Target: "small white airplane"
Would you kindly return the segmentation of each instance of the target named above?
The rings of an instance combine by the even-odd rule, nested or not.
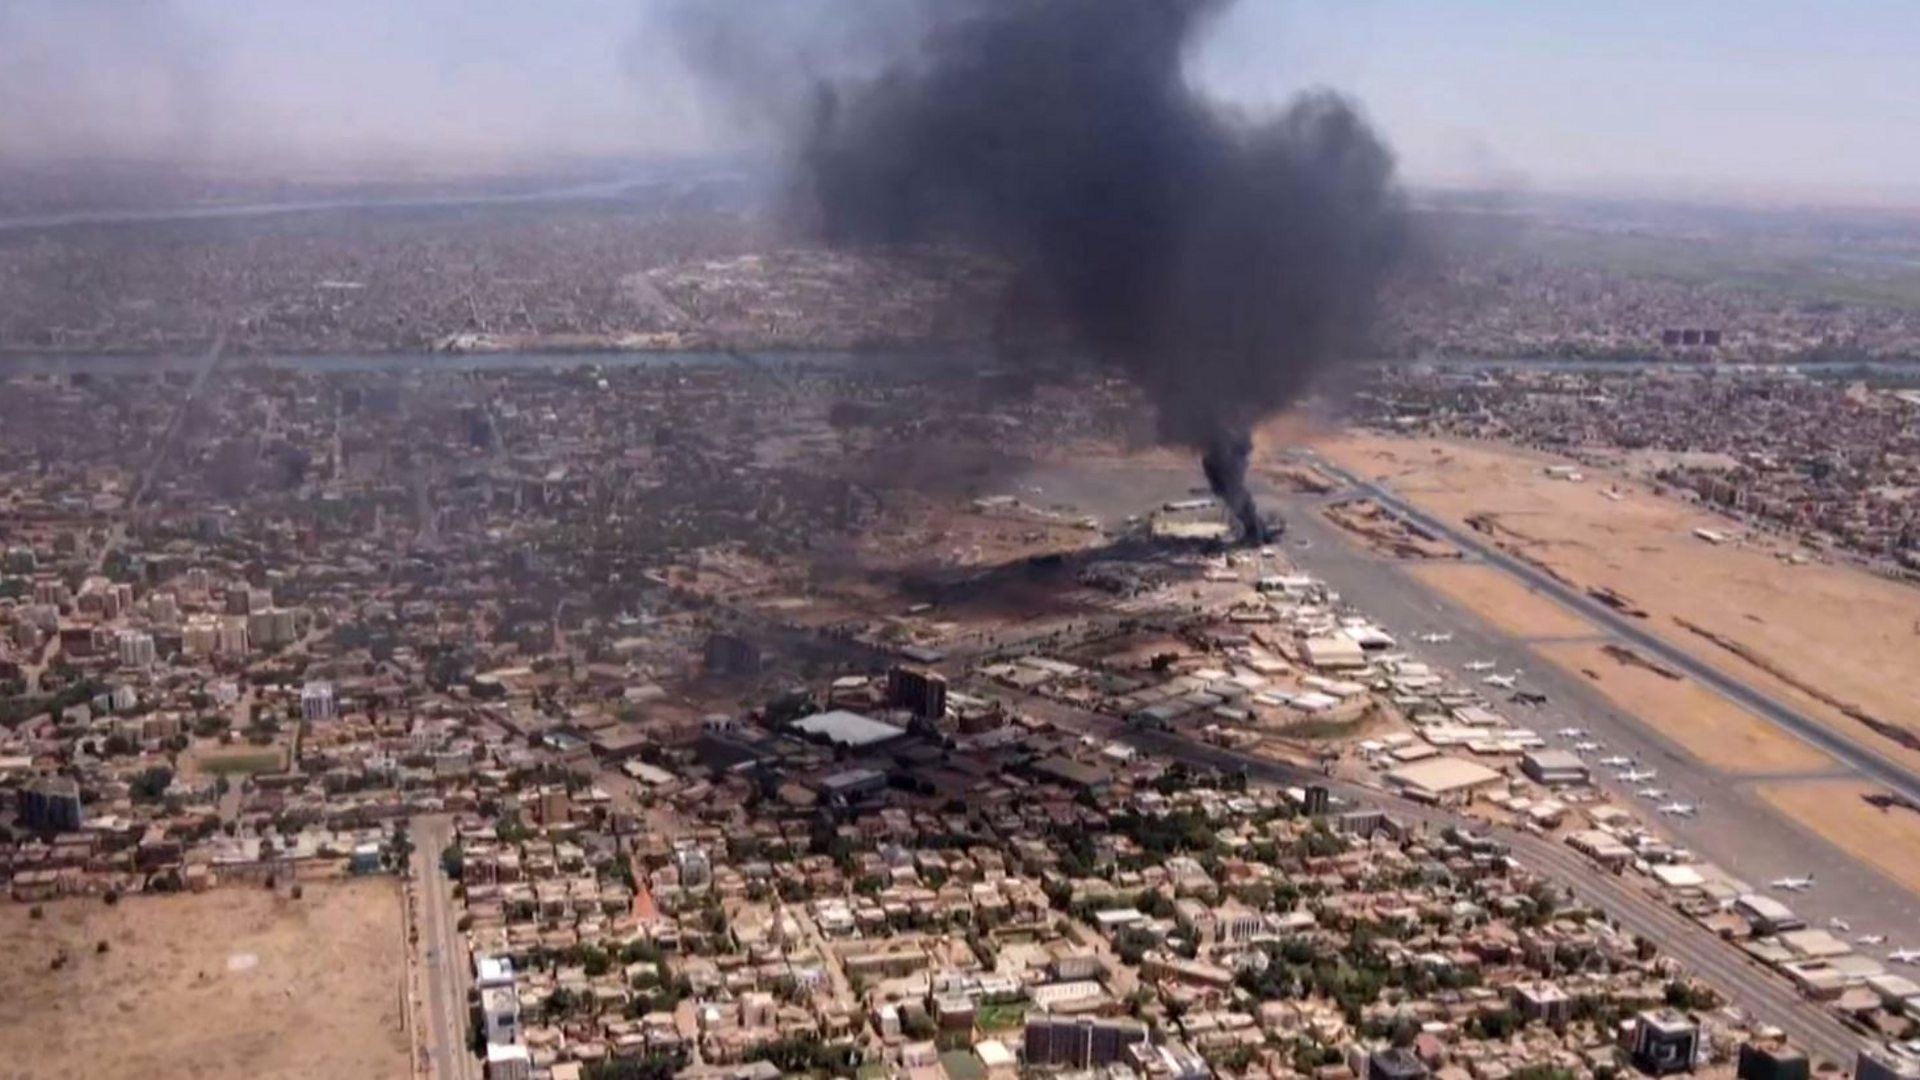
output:
[[[1901,964],[1920,964],[1920,949],[1894,949],[1888,955],[1889,961]]]
[[[1517,680],[1517,676],[1506,676],[1494,674],[1486,676],[1481,680],[1484,684],[1502,689],[1510,690],[1514,688]]]
[[[1437,632],[1433,633],[1423,633],[1418,635],[1419,640],[1426,643],[1435,644],[1442,644],[1451,642],[1454,635],[1450,632]]]
[[[1692,817],[1698,812],[1698,805],[1693,803],[1676,801],[1665,804],[1658,808],[1660,813],[1667,816],[1684,817]]]
[[[1829,917],[1828,922],[1830,928],[1842,933],[1846,933],[1851,931],[1851,925],[1844,919],[1836,916],[1834,917]]]
[[[1770,886],[1776,889],[1791,891],[1804,891],[1812,888],[1816,881],[1812,874],[1804,877],[1785,877],[1771,881]]]
[[[1561,738],[1575,739],[1584,738],[1589,734],[1587,729],[1576,727],[1565,727],[1560,729],[1556,732]]]
[[[1483,672],[1492,670],[1496,665],[1491,661],[1470,661],[1463,665],[1465,669],[1471,672]]]
[[[1600,759],[1597,763],[1604,767],[1615,768],[1622,768],[1631,767],[1633,763],[1633,758],[1622,755],[1616,755]]]
[[[1623,783],[1633,784],[1644,783],[1657,777],[1657,771],[1652,769],[1628,769],[1618,774],[1616,778]]]
[[[1651,800],[1658,800],[1664,798],[1668,793],[1666,789],[1655,787],[1647,787],[1636,790],[1636,793],[1639,797]]]
[[[1575,752],[1585,753],[1594,752],[1604,749],[1600,743],[1589,740],[1575,743],[1572,748]]]
[[[1886,940],[1885,934],[1867,934],[1861,936],[1856,939],[1858,943],[1866,945],[1877,945],[1884,944]]]

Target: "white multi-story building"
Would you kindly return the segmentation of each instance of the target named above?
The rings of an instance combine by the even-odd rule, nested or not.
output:
[[[1265,914],[1236,901],[1230,900],[1213,911],[1214,920],[1220,940],[1233,944],[1244,944],[1272,936]]]
[[[674,853],[674,859],[680,875],[680,885],[689,890],[702,888],[709,884],[712,878],[712,867],[710,859],[705,850],[693,844],[683,844]]]
[[[216,653],[223,656],[245,656],[250,650],[250,639],[246,619],[235,615],[219,619],[216,640]]]
[[[145,668],[153,665],[157,658],[155,642],[151,634],[134,630],[128,630],[120,632],[117,642],[120,666],[132,668]]]
[[[148,600],[148,615],[156,624],[171,625],[179,621],[180,615],[177,599],[173,593],[158,593],[150,596]]]
[[[516,989],[511,985],[481,989],[481,1008],[487,1042],[491,1045],[509,1045],[518,1042],[521,1036],[519,1001]]]
[[[203,657],[215,655],[219,644],[219,619],[207,614],[195,614],[189,618],[183,630],[183,652],[189,657]]]
[[[310,722],[333,719],[337,714],[337,704],[333,685],[326,682],[312,682],[305,685],[301,695],[301,714],[303,719]]]
[[[517,1044],[490,1044],[487,1051],[486,1080],[530,1080],[533,1074],[530,1052],[526,1045]]]

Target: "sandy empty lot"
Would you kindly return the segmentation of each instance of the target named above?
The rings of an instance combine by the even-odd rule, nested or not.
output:
[[[1629,665],[1594,644],[1539,645],[1535,651],[1598,689],[1614,704],[1640,718],[1702,762],[1729,773],[1755,775],[1805,772],[1833,766],[1830,758],[1768,722],[1744,710],[1691,679],[1672,680],[1643,667]]]
[[[209,740],[201,742],[184,758],[187,770],[194,775],[226,774],[230,775],[275,772],[287,767],[288,748],[278,743],[260,746],[245,742],[227,746]]]
[[[1863,796],[1879,789],[1849,780],[1771,785],[1758,789],[1766,801],[1809,829],[1856,858],[1872,866],[1916,895],[1920,895],[1920,860],[1914,857],[1920,850],[1920,813],[1899,808],[1881,809],[1866,802]]]
[[[98,898],[48,903],[42,920],[31,919],[28,905],[0,905],[0,1002],[0,1074],[10,1078],[297,1077],[403,1077],[408,1075],[408,1051],[399,996],[404,962],[398,884],[389,878],[334,884],[306,884],[301,901],[282,899],[264,888],[235,886],[197,895],[128,898],[111,907]],[[68,957],[60,970],[51,969],[55,956]]]
[[[1523,639],[1598,635],[1599,628],[1534,591],[1508,573],[1487,565],[1435,562],[1406,568],[1412,576],[1514,637]]]
[[[1807,712],[1847,738],[1911,768],[1920,768],[1920,752],[1845,714],[1831,702],[1851,704],[1878,720],[1920,735],[1920,591],[1845,566],[1784,564],[1777,544],[1711,546],[1691,534],[1700,525],[1737,533],[1739,526],[1586,465],[1584,483],[1550,479],[1542,468],[1561,459],[1487,444],[1346,434],[1318,440],[1320,452],[1361,475],[1381,480],[1422,508],[1461,528],[1475,516],[1506,546],[1582,587],[1610,587],[1646,612],[1646,628],[1758,689]],[[1681,619],[1721,639],[1722,645],[1682,626]]]

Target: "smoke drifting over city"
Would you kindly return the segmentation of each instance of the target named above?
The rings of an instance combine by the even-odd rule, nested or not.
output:
[[[917,52],[897,57],[877,77],[823,86],[801,159],[826,238],[837,243],[904,243],[959,236],[985,245],[1014,262],[1021,287],[1040,287],[1088,355],[1124,370],[1153,400],[1163,441],[1201,450],[1206,477],[1252,539],[1264,532],[1244,481],[1252,428],[1302,394],[1318,371],[1359,347],[1380,286],[1402,245],[1402,218],[1391,154],[1346,101],[1326,92],[1299,98],[1277,116],[1255,118],[1218,106],[1195,90],[1184,67],[1196,34],[1225,4],[1209,0],[980,0],[930,26]]]

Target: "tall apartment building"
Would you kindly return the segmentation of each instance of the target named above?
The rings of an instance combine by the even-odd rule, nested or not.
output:
[[[117,642],[119,661],[122,667],[137,668],[145,668],[153,665],[157,658],[155,642],[151,634],[140,631],[126,630],[119,634]]]
[[[338,716],[338,708],[333,685],[327,682],[310,682],[303,687],[301,695],[301,713],[303,720],[310,722],[329,720]]]
[[[945,678],[937,672],[905,666],[895,666],[888,672],[888,704],[894,707],[907,709],[918,717],[936,720],[944,715],[946,703],[947,685]]]
[[[46,831],[78,831],[83,825],[83,809],[77,782],[68,777],[43,777],[31,781],[20,790],[18,811],[21,824],[31,829]]]
[[[1024,1041],[1026,1065],[1036,1068],[1054,1067],[1089,1068],[1112,1065],[1124,1061],[1130,1046],[1147,1041],[1147,1028],[1137,1020],[1064,1016],[1041,1014],[1027,1019]]]

